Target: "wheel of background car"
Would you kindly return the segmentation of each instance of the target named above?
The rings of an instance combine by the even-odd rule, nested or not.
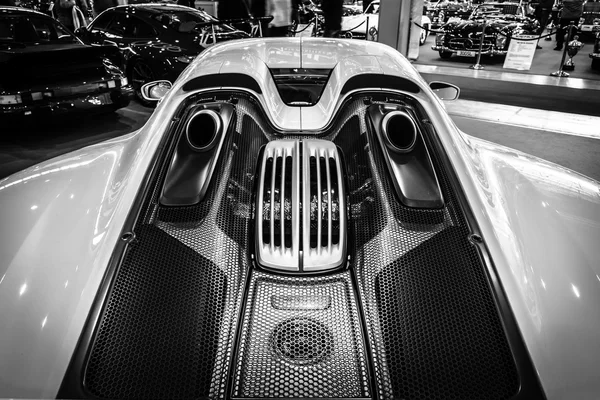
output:
[[[452,53],[450,52],[441,51],[440,49],[439,54],[440,58],[445,59],[449,59],[452,55]]]
[[[153,105],[153,103],[149,102],[143,98],[141,91],[141,87],[145,84],[155,80],[154,73],[152,69],[145,61],[138,59],[133,64],[130,70],[129,75],[129,79],[132,86],[135,92],[136,99],[141,103],[147,106]]]
[[[596,70],[600,70],[600,59],[593,59],[591,64],[591,68]]]

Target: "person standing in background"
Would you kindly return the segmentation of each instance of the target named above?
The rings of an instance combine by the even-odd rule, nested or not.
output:
[[[292,24],[292,4],[291,0],[266,0],[266,16],[273,16],[273,20],[269,24],[269,31],[268,36],[275,37],[283,37],[287,36],[289,29]]]
[[[119,5],[119,4],[118,0],[93,0],[94,17],[98,15],[105,10]]]
[[[540,29],[539,33],[540,37],[543,33],[549,21],[549,20],[554,2],[554,0],[541,0],[536,7],[535,12],[535,18],[539,21],[540,25]],[[537,45],[536,48],[541,50],[541,46]]]
[[[573,39],[573,36],[576,34],[578,22],[583,12],[583,5],[585,0],[562,0],[563,7],[560,15],[559,26],[556,36],[557,45],[553,50],[562,50],[565,36],[568,32],[568,26],[572,23],[574,24],[574,28],[572,29],[571,36],[567,38],[567,42]]]
[[[55,0],[50,9],[52,16],[73,32],[82,26],[87,26],[89,13],[85,0]]]
[[[324,37],[338,37],[341,29],[341,25],[343,9],[343,0],[323,0],[322,6],[322,10],[325,18],[325,28]]]
[[[217,17],[219,20],[246,19],[251,17],[250,8],[246,0],[220,0],[217,12]],[[251,25],[246,22],[241,22],[229,24],[236,28],[247,32],[251,32]],[[255,9],[254,8],[257,0],[252,0],[252,12],[254,13]],[[263,15],[259,15],[253,14],[256,16],[265,16]],[[264,8],[264,1],[263,4],[263,10]]]
[[[220,0],[219,2],[217,18],[221,20],[233,19],[248,18],[250,11],[249,7],[245,0]]]

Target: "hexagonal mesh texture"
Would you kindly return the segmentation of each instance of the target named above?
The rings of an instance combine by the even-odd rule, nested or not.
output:
[[[370,397],[367,369],[367,362],[354,293],[348,271],[329,277],[283,277],[257,272],[252,274],[246,309],[235,368],[233,393],[234,397],[253,398],[325,398],[330,397],[353,398]]]
[[[112,290],[89,362],[85,379],[87,389],[95,395],[107,398],[196,398],[207,395],[218,345],[219,323],[222,318],[227,280],[225,275],[216,265],[155,226],[147,225],[137,229],[139,245],[134,247],[127,257]]]
[[[173,399],[224,398],[234,339],[243,299],[244,287],[250,267],[249,248],[253,182],[260,148],[267,140],[254,119],[239,108],[235,130],[227,138],[205,201],[193,207],[161,207],[157,200],[164,174],[158,177],[153,194],[145,204],[146,209],[134,230],[136,237],[117,272],[97,329],[86,367],[84,389],[94,397],[120,399]]]
[[[136,236],[116,274],[97,327],[85,370],[84,388],[92,397],[122,399],[156,398],[175,399],[242,397],[329,397],[397,399],[503,399],[512,397],[519,390],[519,378],[481,261],[468,239],[469,229],[443,168],[432,154],[447,207],[442,210],[418,210],[404,207],[395,199],[379,145],[365,123],[366,106],[362,99],[347,104],[331,130],[320,137],[337,143],[343,154],[347,177],[350,270],[336,275],[316,277],[273,276],[254,270],[246,300],[243,291],[251,269],[253,188],[260,147],[268,141],[282,138],[272,132],[252,103],[241,98],[236,106],[236,127],[227,139],[205,201],[195,207],[163,208],[156,202],[163,177],[159,176],[135,230]],[[361,332],[357,297],[367,330]],[[233,360],[235,339],[239,330],[238,356]],[[367,341],[370,347],[370,363],[364,347]],[[245,300],[246,306],[239,329],[238,324]],[[370,389],[369,365],[374,383]]]
[[[371,346],[378,396],[385,399],[506,399],[515,396],[519,389],[519,377],[482,264],[473,245],[468,241],[469,229],[440,162],[434,162],[446,203],[444,211],[417,210],[405,207],[396,200],[379,144],[369,130],[358,125],[364,116],[365,106],[360,102],[356,102],[347,109],[349,120],[334,139],[345,154],[350,195],[351,229],[355,242],[352,267],[356,274]],[[349,134],[352,129],[362,129],[363,135]]]

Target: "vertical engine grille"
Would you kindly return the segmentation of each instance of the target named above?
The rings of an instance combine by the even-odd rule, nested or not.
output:
[[[257,246],[259,261],[263,266],[273,268],[291,271],[299,271],[299,216],[300,212],[299,189],[299,176],[300,142],[293,140],[284,140],[270,143],[266,146],[264,153],[257,196],[258,201],[257,216]]]
[[[260,180],[257,194],[256,233],[258,261],[264,267],[294,272],[303,271],[309,272],[328,270],[338,267],[343,263],[346,251],[346,220],[341,163],[337,147],[331,142],[323,140],[282,140],[270,142],[266,146],[261,164]],[[300,193],[300,184],[302,180],[304,189]]]
[[[304,211],[303,263],[304,271],[316,271],[327,270],[338,266],[342,263],[345,253],[345,215],[345,200],[342,191],[343,185],[340,161],[337,148],[332,142],[320,140],[308,140],[303,142],[303,176],[305,184],[303,185],[304,197],[303,201]]]

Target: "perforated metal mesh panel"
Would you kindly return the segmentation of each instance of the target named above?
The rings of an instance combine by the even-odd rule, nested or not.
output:
[[[113,281],[85,367],[85,389],[92,397],[122,399],[155,398],[174,399],[242,397],[376,397],[384,399],[508,399],[518,392],[519,378],[486,277],[485,269],[468,239],[469,231],[443,168],[435,162],[446,205],[440,212],[405,208],[395,200],[378,145],[364,121],[366,106],[362,100],[348,104],[332,129],[321,138],[338,144],[345,164],[349,216],[348,251],[351,261],[350,270],[336,275],[317,277],[273,276],[254,270],[247,298],[243,291],[252,267],[250,257],[253,246],[252,207],[259,150],[268,140],[279,140],[249,101],[239,99],[235,131],[228,138],[205,201],[194,207],[168,208],[157,205],[160,179],[135,229],[136,237]],[[359,297],[366,330],[362,333],[357,305]],[[369,365],[374,379],[373,393],[370,388]],[[365,344],[371,349],[368,360]],[[351,283],[355,274],[357,287]]]
[[[252,190],[259,149],[267,141],[262,131],[242,107],[238,113],[238,125],[227,141],[205,201],[194,207],[162,207],[158,205],[160,178],[146,212],[134,230],[137,237],[115,277],[114,287],[109,294],[87,365],[84,386],[87,392],[97,397],[120,399],[159,398],[167,399],[224,398],[236,329],[241,306],[243,291],[250,265],[249,257]]]
[[[367,361],[353,289],[348,272],[329,277],[316,278],[292,277],[281,277],[258,272],[252,274],[251,282],[235,368],[233,397],[256,398],[302,397],[311,398],[344,397],[349,398],[370,397],[367,369]]]
[[[227,287],[227,276],[212,262],[150,224],[137,229],[139,245],[133,247],[122,267],[106,307],[89,362],[85,379],[87,389],[94,395],[105,398],[196,398],[208,395],[208,390],[212,375],[212,367],[217,356],[220,322],[223,318],[225,294]]]
[[[335,137],[347,160],[352,230],[356,243],[353,267],[356,273],[371,344],[374,351],[372,356],[378,393],[381,398],[424,399],[504,399],[513,397],[519,390],[518,375],[482,265],[473,246],[468,241],[469,231],[443,169],[435,162],[446,203],[444,211],[417,210],[404,207],[395,200],[378,143],[361,125],[365,107],[361,102],[356,102],[348,111],[349,120]],[[350,134],[360,128],[363,135]]]

